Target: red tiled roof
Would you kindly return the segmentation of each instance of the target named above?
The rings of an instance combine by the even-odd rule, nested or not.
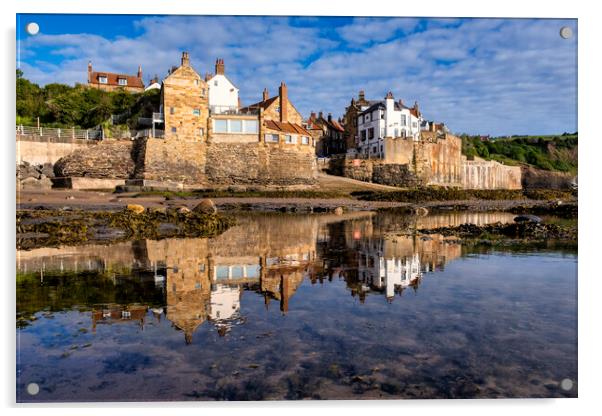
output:
[[[277,95],[267,100],[258,102],[258,103],[253,104],[240,109],[240,111],[246,111],[252,109],[261,108],[265,109],[270,106],[270,105],[280,97]]]
[[[288,133],[300,134],[309,136],[310,134],[306,129],[299,125],[294,123],[286,122],[281,122],[273,120],[265,120],[264,124],[266,128],[283,132]]]
[[[121,78],[125,78],[127,81],[127,87],[131,87],[144,88],[143,80],[133,75],[121,74],[106,72],[95,71],[90,73],[90,83],[94,84],[116,86],[121,86],[118,80]],[[107,83],[99,83],[99,76],[107,76]]]

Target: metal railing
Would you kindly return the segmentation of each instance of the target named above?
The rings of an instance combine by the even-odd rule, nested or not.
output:
[[[72,128],[61,128],[39,127],[19,125],[16,125],[16,134],[19,135],[33,136],[45,138],[83,139],[90,140],[103,140],[103,134],[102,129],[85,129],[87,130]]]

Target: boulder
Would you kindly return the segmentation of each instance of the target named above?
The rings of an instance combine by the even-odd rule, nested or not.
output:
[[[20,188],[25,190],[26,189],[37,189],[35,190],[44,189],[50,189],[52,186],[52,181],[47,178],[38,179],[31,177],[27,177],[19,182]]]
[[[187,207],[183,206],[177,209],[177,213],[180,214],[188,214],[192,211]]]
[[[543,220],[539,217],[534,215],[528,214],[525,214],[517,216],[514,218],[514,222],[519,223],[531,222],[532,223],[541,223],[542,221]]]
[[[126,206],[126,210],[128,211],[136,214],[140,214],[144,212],[145,210],[145,209],[142,205],[134,204],[129,204]]]
[[[192,210],[196,213],[204,214],[208,215],[212,215],[217,213],[217,209],[214,203],[211,199],[207,198],[204,199],[199,202],[199,204]]]
[[[49,163],[45,163],[40,169],[41,173],[47,177],[51,178],[55,176],[54,173],[53,165]]]
[[[343,207],[339,207],[341,206],[334,208],[334,214],[339,216],[342,215],[343,215],[344,211]]]
[[[415,214],[422,217],[427,216],[429,212],[427,208],[425,207],[419,207],[415,209]]]

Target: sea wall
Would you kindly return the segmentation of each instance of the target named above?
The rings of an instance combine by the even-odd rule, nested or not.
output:
[[[19,164],[26,162],[32,165],[54,164],[59,159],[72,153],[77,150],[84,150],[90,147],[96,146],[98,142],[94,140],[63,138],[43,137],[28,135],[22,135],[18,134],[16,137],[16,163]]]
[[[81,177],[111,179],[125,179],[129,178],[133,175],[135,167],[133,152],[134,148],[133,141],[129,140],[110,140],[106,139],[96,145],[77,150],[57,160],[54,166],[54,172],[57,177]]]
[[[521,175],[521,168],[517,166],[510,166],[504,165],[495,161],[487,161],[476,157],[475,160],[463,160],[462,188],[467,189],[522,189]]]

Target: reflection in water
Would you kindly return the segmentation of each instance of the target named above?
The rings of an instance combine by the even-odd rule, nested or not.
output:
[[[366,302],[368,296],[384,297],[389,304],[408,289],[416,291],[430,273],[445,270],[446,265],[462,256],[462,246],[453,238],[436,235],[420,236],[407,232],[412,228],[432,228],[472,221],[476,223],[512,221],[512,215],[495,213],[477,214],[464,213],[412,218],[384,214],[354,213],[343,216],[327,215],[260,215],[240,216],[238,225],[215,238],[150,240],[121,243],[108,246],[93,245],[77,247],[45,248],[17,252],[17,305],[18,325],[22,330],[21,348],[24,357],[44,344],[48,354],[60,346],[54,341],[50,342],[35,328],[44,328],[44,322],[66,311],[78,310],[88,316],[90,333],[100,339],[109,335],[119,338],[132,331],[160,331],[166,343],[174,329],[181,334],[180,343],[187,346],[194,344],[197,332],[206,343],[210,328],[224,341],[251,337],[276,348],[272,334],[294,324],[302,325],[295,331],[301,339],[307,336],[315,343],[343,330],[344,326],[362,325],[363,319],[350,311],[345,313],[348,323],[323,334],[300,315],[314,309],[325,318],[349,307],[343,304],[335,282],[341,282],[346,292],[357,298],[366,317],[381,312],[377,303]],[[307,288],[298,296],[305,281],[309,284],[332,282],[332,293],[326,302],[315,306]],[[257,306],[260,302],[265,314],[275,310],[287,320],[265,323]],[[266,377],[287,374],[288,365],[274,361],[268,365],[274,367]],[[232,354],[249,355],[226,343],[223,357],[213,357],[221,361]],[[118,370],[105,363],[105,371],[96,375],[102,378],[117,371],[130,374],[128,365]],[[380,389],[396,397],[412,397],[408,393],[386,385]],[[382,361],[395,347],[375,338],[371,342],[383,348]],[[224,392],[217,386],[197,397],[217,397]],[[104,396],[91,388],[84,397],[88,400],[99,400]],[[320,397],[349,397],[335,388]],[[75,400],[55,393],[46,395],[45,400]],[[443,397],[440,392],[426,389],[420,397]],[[169,395],[144,399],[183,399],[187,397]],[[416,311],[405,310],[406,325],[412,325],[411,315]],[[337,342],[341,349],[345,338],[357,335],[345,332]],[[302,398],[290,392],[282,396],[273,391],[274,397]],[[17,367],[27,370],[31,363],[22,360]],[[250,398],[238,393],[223,398]],[[270,385],[262,385],[263,394],[272,391]],[[139,397],[116,397],[106,393],[112,399],[135,399]],[[457,397],[478,397],[475,391]],[[546,396],[564,395],[569,393],[556,391]],[[155,348],[163,341],[158,337],[152,343]],[[522,395],[509,389],[507,395]],[[165,331],[166,324],[172,327],[171,333]],[[317,380],[332,377],[315,375]],[[433,301],[437,294],[431,286]],[[483,397],[496,397],[490,392]],[[18,397],[26,402],[32,398]]]

